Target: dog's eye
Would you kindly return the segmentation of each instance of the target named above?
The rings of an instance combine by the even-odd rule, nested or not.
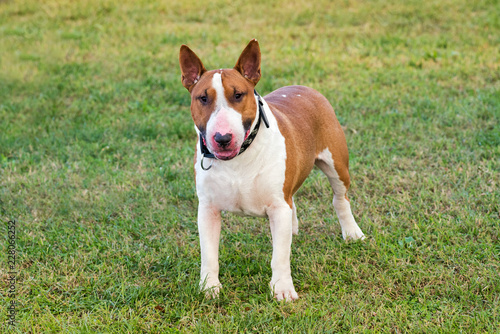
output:
[[[202,104],[206,104],[208,103],[208,99],[207,96],[199,96],[198,98]]]
[[[236,101],[240,101],[242,99],[243,95],[242,93],[236,93],[235,92],[234,97]]]

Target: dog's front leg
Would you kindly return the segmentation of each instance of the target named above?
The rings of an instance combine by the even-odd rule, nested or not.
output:
[[[293,210],[286,203],[283,205],[269,208],[267,212],[269,217],[272,236],[273,250],[271,265],[272,271],[272,278],[270,284],[271,292],[275,298],[279,301],[284,299],[288,301],[299,298],[294,288],[293,281],[291,276],[290,259],[292,236],[292,224]]]
[[[220,211],[208,205],[205,205],[200,203],[198,207],[198,226],[201,251],[201,268],[200,289],[205,291],[207,296],[213,297],[217,297],[221,286],[218,276],[219,272],[218,254],[220,233],[221,229],[221,216]]]

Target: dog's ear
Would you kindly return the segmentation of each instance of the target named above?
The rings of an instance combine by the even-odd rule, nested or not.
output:
[[[250,81],[256,86],[261,76],[260,64],[261,62],[261,57],[260,48],[258,43],[256,39],[252,39],[243,51],[240,56],[234,68],[243,75],[246,79]]]
[[[182,75],[182,82],[183,86],[191,92],[191,91],[194,86],[199,80],[202,75],[206,70],[204,66],[199,58],[188,46],[182,45],[180,49],[179,57],[179,61]]]

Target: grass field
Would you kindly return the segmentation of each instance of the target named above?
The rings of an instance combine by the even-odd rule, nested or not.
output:
[[[0,1],[0,253],[1,269],[0,332],[27,333],[356,333],[367,332],[398,333],[500,333],[500,4],[499,0],[389,1],[239,1],[32,1]],[[292,303],[278,303],[269,296],[271,237],[267,220],[224,215],[220,251],[222,294],[218,300],[205,299],[197,290],[200,260],[192,163],[196,139],[189,110],[190,96],[181,84],[177,57],[180,44],[189,44],[209,68],[231,67],[251,37],[260,40],[263,77],[257,87],[262,96],[283,85],[302,84],[317,89],[330,99],[344,128],[350,152],[352,185],[349,193],[354,214],[367,238],[364,242],[344,243],[331,202],[332,194],[326,179],[315,169],[296,196],[300,225],[292,246],[292,274],[300,299]],[[16,269],[15,299],[8,296],[8,220],[16,219]],[[7,307],[13,299],[17,303],[16,326],[9,325]]]

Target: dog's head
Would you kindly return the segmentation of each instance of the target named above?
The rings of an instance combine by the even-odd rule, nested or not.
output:
[[[207,71],[198,56],[186,45],[182,45],[180,50],[179,59],[182,76],[182,83],[191,95],[191,112],[193,120],[207,147],[218,159],[229,160],[237,156],[243,143],[250,133],[251,128],[257,115],[257,104],[254,94],[254,88],[261,76],[260,67],[261,54],[258,42],[254,39],[249,43],[240,56],[234,68]]]

